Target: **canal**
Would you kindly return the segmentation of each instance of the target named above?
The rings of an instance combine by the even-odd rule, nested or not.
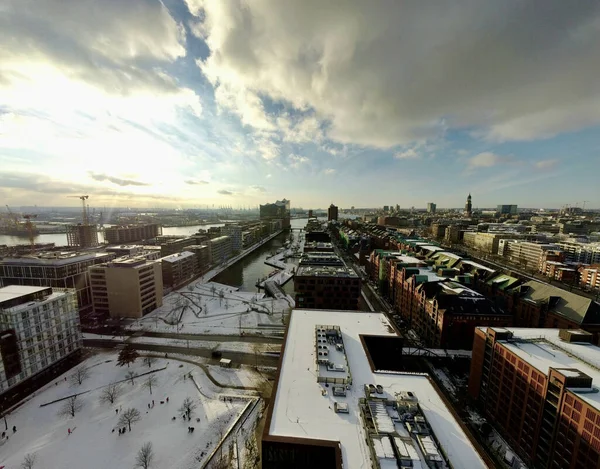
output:
[[[263,278],[276,269],[265,264],[264,261],[282,247],[285,242],[289,237],[289,232],[284,232],[265,245],[257,249],[239,261],[216,276],[213,281],[220,283],[237,287],[244,291],[249,291],[253,292],[257,291],[255,284],[259,278]],[[293,229],[305,228],[308,219],[291,219],[291,225]],[[294,297],[293,281],[289,281],[282,289],[287,293]],[[294,231],[294,236],[298,235],[298,231]],[[293,259],[289,259],[288,262],[293,262]]]

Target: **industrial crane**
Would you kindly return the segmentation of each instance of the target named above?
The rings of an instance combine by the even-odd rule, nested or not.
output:
[[[74,198],[79,198],[82,202],[82,224],[86,226],[89,224],[88,210],[86,206],[86,200],[90,197],[87,195],[84,195],[80,196],[69,196],[67,197]]]

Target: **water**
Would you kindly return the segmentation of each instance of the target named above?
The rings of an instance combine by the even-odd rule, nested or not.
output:
[[[257,249],[232,266],[223,271],[213,279],[216,282],[237,287],[244,291],[257,291],[255,284],[259,278],[263,278],[276,269],[263,263],[267,258],[281,247],[289,237],[289,233],[283,233],[264,245]],[[292,229],[305,228],[308,219],[291,219],[291,225]],[[286,293],[294,296],[293,281],[289,281],[283,288]],[[293,259],[288,259],[288,262],[293,262]],[[297,232],[294,232],[294,236],[297,236]]]
[[[225,225],[223,223],[219,224],[195,225],[180,227],[163,228],[163,235],[190,235],[195,233],[200,229],[207,230],[212,227],[219,227]],[[63,246],[67,245],[67,238],[66,233],[46,233],[35,236],[35,243],[42,244],[49,243],[53,243],[57,246]],[[0,235],[0,245],[6,245],[11,246],[21,244],[28,244],[29,242],[27,237],[21,237],[6,235]],[[104,243],[104,233],[100,230],[98,233],[98,239],[100,243]]]

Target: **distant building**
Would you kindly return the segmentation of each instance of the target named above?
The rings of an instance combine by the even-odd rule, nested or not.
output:
[[[579,269],[580,279],[579,281],[582,288],[588,290],[600,290],[600,265],[595,265],[588,267],[582,267]]]
[[[389,212],[390,210],[390,206],[386,205],[383,206],[383,211],[385,212]]]
[[[421,373],[405,373],[402,359],[403,341],[385,315],[378,313],[297,309],[292,311],[284,345],[282,349],[280,369],[275,382],[262,438],[262,465],[263,469],[444,468],[484,469],[488,467],[471,439],[429,376]]]
[[[97,228],[96,224],[78,224],[76,225],[67,225],[66,228],[67,242],[68,246],[82,248],[87,248],[99,246]]]
[[[504,243],[504,251],[503,255],[510,261],[526,268],[533,269],[540,271],[542,270],[544,262],[551,261],[560,262],[564,261],[564,254],[556,244],[538,243],[516,240],[506,240]]]
[[[308,218],[313,218],[313,211],[314,210],[310,209],[308,211]]]
[[[228,236],[221,236],[210,240],[207,244],[210,248],[211,258],[211,264],[220,264],[224,262],[230,258],[233,252],[231,238]]]
[[[202,274],[207,271],[210,267],[210,248],[205,245],[193,245],[186,248],[186,250],[195,253],[197,266],[196,268],[199,274]]]
[[[188,251],[183,251],[183,252],[164,257],[160,259],[162,266],[163,287],[178,288],[195,277],[199,271],[197,269],[198,263],[195,253]]]
[[[451,225],[446,228],[445,232],[444,239],[447,243],[454,244],[459,243],[461,240],[461,230],[462,228],[458,225]]]
[[[565,260],[576,263],[587,264],[593,265],[594,264],[600,264],[600,243],[588,244],[581,243],[574,241],[564,241],[556,243],[560,249],[564,251],[565,255]]]
[[[243,244],[242,234],[244,229],[241,225],[237,224],[231,224],[229,223],[221,228],[221,234],[231,237],[232,248],[234,252],[238,252],[242,250]]]
[[[95,316],[102,319],[118,317],[135,318],[140,318],[159,307],[163,305],[163,288],[161,263],[157,261],[148,261],[144,257],[121,258],[109,263],[91,267],[89,271]]]
[[[163,235],[156,238],[161,250],[161,257],[165,257],[173,254],[181,252],[190,246],[196,244],[196,240],[192,237],[184,237],[175,235],[167,236]]]
[[[496,212],[501,215],[517,215],[518,211],[518,206],[516,205],[497,205],[497,207]]]
[[[427,204],[427,212],[432,214],[436,212],[436,204],[431,202]]]
[[[328,221],[337,221],[338,219],[338,207],[332,204],[331,204],[329,208],[328,209]]]
[[[444,223],[434,223],[431,226],[432,237],[439,239],[444,237],[447,229],[448,225]]]
[[[92,299],[88,270],[91,266],[107,262],[116,257],[113,253],[58,251],[44,251],[33,254],[3,258],[0,262],[0,279],[4,285],[17,285],[46,286],[65,289],[71,288],[76,290],[77,300],[81,321],[85,323],[94,321]]]
[[[282,221],[282,228],[286,229],[290,227],[290,201],[285,199],[270,204],[260,205],[260,220],[281,219]]]
[[[559,223],[559,231],[561,234],[565,234],[584,235],[588,233],[588,227],[586,224],[579,222],[567,222],[563,223]]]
[[[521,329],[481,327],[476,330],[473,347],[469,385],[469,395],[477,401],[488,419],[529,467],[558,469],[569,468],[598,468],[600,459],[600,402],[598,398],[600,348],[591,344],[591,334],[575,329]]]
[[[104,238],[107,243],[112,244],[121,244],[144,240],[152,239],[162,234],[162,229],[160,225],[155,223],[151,223],[149,224],[142,224],[122,226],[106,227],[104,231]]]
[[[516,237],[514,233],[496,233],[474,232],[465,232],[463,238],[464,245],[489,254],[496,254],[498,251],[499,241],[502,239],[507,239]]]
[[[20,286],[0,287],[0,394],[31,379],[60,370],[62,361],[67,362],[70,356],[81,349],[81,335],[76,296],[74,290],[61,290],[48,287]]]
[[[465,214],[469,217],[471,217],[472,213],[472,197],[470,193],[469,192],[465,206]]]
[[[112,253],[117,257],[138,257],[142,256],[148,260],[156,260],[160,258],[160,247],[143,245],[119,245],[117,246],[110,246],[106,248],[106,252]]]

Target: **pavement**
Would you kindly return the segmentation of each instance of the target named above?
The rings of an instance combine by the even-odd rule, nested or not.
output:
[[[157,352],[171,354],[180,354],[205,357],[206,358],[212,358],[212,348],[186,347],[182,347],[169,345],[136,343],[129,343],[128,345],[137,350]],[[233,363],[255,366],[261,366],[278,367],[279,357],[275,355],[260,353],[258,354],[243,352],[228,351],[223,353],[221,358],[226,358],[231,359]],[[83,346],[89,348],[114,349],[118,347],[123,347],[123,343],[105,339],[83,339]]]

